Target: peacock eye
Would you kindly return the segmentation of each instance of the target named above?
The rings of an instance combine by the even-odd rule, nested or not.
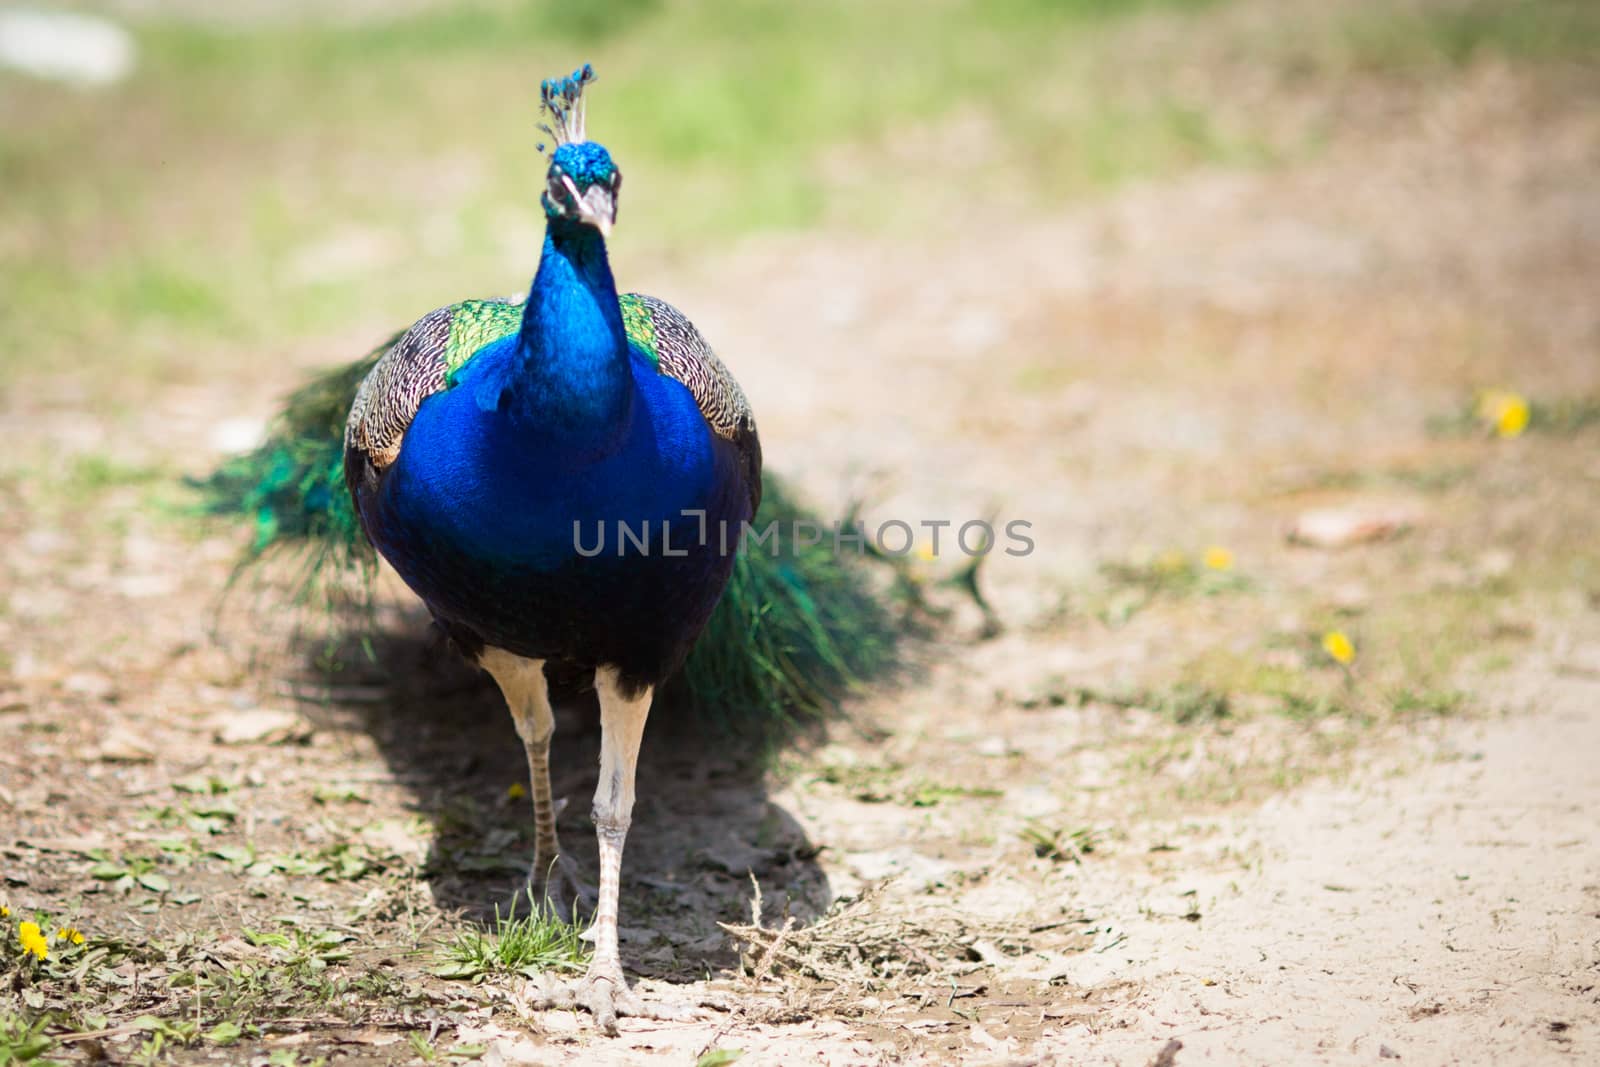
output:
[[[552,201],[558,204],[564,204],[567,199],[567,189],[560,173],[552,173],[548,186],[548,194]]]
[[[622,183],[622,176],[620,171],[613,171],[610,182],[613,192],[619,190]]]

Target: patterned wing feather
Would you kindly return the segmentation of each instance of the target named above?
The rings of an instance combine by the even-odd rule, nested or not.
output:
[[[523,305],[504,300],[477,300],[435,310],[416,322],[378,361],[359,388],[345,428],[346,454],[360,453],[375,472],[381,472],[396,460],[406,431],[424,399],[449,385],[451,377],[483,346],[515,331],[521,322]]]
[[[740,386],[694,325],[679,310],[663,301],[643,294],[629,293],[619,297],[627,338],[657,365],[659,372],[686,385],[713,432],[736,445],[744,468],[753,516],[759,506],[761,495],[761,450],[754,416]]]
[[[416,322],[379,360],[361,384],[346,424],[345,447],[350,483],[375,477],[398,458],[404,435],[423,400],[448,386],[452,377],[481,347],[518,330],[523,312],[522,303],[497,300],[469,301],[436,310]],[[696,328],[680,311],[663,301],[640,294],[625,294],[619,298],[627,338],[666,375],[686,386],[713,432],[737,446],[750,495],[752,516],[759,506],[761,493],[761,451],[754,418],[742,389]]]

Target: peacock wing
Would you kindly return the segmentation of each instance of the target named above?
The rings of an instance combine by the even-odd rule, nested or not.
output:
[[[712,432],[736,445],[750,497],[752,518],[761,500],[761,450],[756,425],[747,399],[740,386],[695,326],[675,307],[654,297],[630,292],[619,298],[626,335],[631,343],[652,361],[660,372],[687,387]]]
[[[344,437],[348,477],[350,460],[360,459],[370,476],[380,473],[397,459],[405,435],[423,400],[449,386],[454,377],[483,346],[515,332],[520,326],[524,305],[504,300],[472,300],[435,310],[417,321],[387,349],[361,383],[347,419]]]

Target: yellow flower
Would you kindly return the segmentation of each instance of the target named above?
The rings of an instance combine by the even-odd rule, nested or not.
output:
[[[1203,556],[1203,563],[1206,568],[1216,571],[1227,571],[1232,569],[1234,562],[1234,555],[1230,550],[1224,547],[1214,545],[1207,548]]]
[[[507,795],[509,799],[515,800],[523,798],[527,796],[527,790],[519,781],[510,785],[507,791]]]
[[[35,955],[38,959],[43,960],[48,957],[48,944],[38,925],[31,922],[24,922],[19,925],[18,933],[19,939],[25,952]]]
[[[1514,438],[1522,434],[1528,425],[1531,413],[1528,401],[1518,393],[1505,390],[1491,389],[1480,392],[1477,407],[1478,417],[1492,427],[1497,436],[1504,438]]]
[[[85,937],[76,927],[64,926],[58,930],[56,937],[57,942],[69,942],[75,945],[80,945],[84,943]]]
[[[1330,657],[1342,665],[1349,665],[1355,657],[1355,648],[1349,637],[1341,631],[1333,630],[1324,634],[1321,643],[1324,650]]]
[[[6,918],[10,916],[12,910],[6,905],[0,905],[0,918]]]
[[[931,543],[924,542],[916,547],[914,552],[915,556],[921,560],[930,562],[936,559],[935,551]]]
[[[1503,438],[1513,438],[1520,435],[1528,425],[1530,414],[1528,403],[1521,397],[1513,394],[1508,396],[1501,408],[1495,424],[1496,434]]]

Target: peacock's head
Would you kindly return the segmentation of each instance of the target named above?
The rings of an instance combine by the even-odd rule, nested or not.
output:
[[[591,65],[586,64],[568,77],[543,81],[541,92],[541,107],[551,120],[540,127],[553,138],[556,145],[547,175],[547,186],[541,198],[547,218],[569,220],[591,226],[607,237],[615,221],[621,174],[604,146],[585,139],[586,106],[582,96],[586,86],[597,78]]]
[[[541,203],[549,219],[568,219],[594,227],[607,238],[615,221],[622,175],[605,148],[596,142],[583,141],[561,144],[553,154]]]

